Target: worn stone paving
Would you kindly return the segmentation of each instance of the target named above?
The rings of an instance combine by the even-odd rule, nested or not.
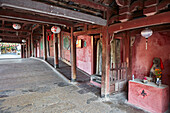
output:
[[[144,113],[145,111],[136,108],[130,105],[126,104],[126,97],[125,99],[126,94],[122,93],[114,95],[112,95],[110,99],[101,99],[99,95],[99,90],[90,85],[87,88],[87,85],[83,83],[78,83],[75,85],[68,83],[63,80],[58,76],[44,63],[40,61],[32,59],[8,59],[4,60],[0,60],[0,113]]]

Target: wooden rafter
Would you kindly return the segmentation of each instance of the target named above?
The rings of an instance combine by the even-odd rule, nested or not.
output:
[[[37,25],[33,27],[32,30],[33,31],[36,29],[41,25],[37,24],[35,24]]]

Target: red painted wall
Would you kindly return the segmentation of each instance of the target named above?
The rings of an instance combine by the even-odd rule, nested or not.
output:
[[[77,55],[76,59],[77,63],[77,67],[89,74],[91,74],[91,60],[92,62],[91,57],[91,37],[87,35],[80,35],[82,36],[78,36],[77,39],[82,39],[83,42],[85,42],[86,40],[86,47],[78,48],[76,50],[76,57]],[[63,41],[63,37],[62,40],[62,58],[68,61],[70,61],[70,50],[65,50],[63,47],[63,43],[64,45]],[[83,44],[85,43],[83,43],[81,43]]]
[[[82,36],[78,36],[77,39],[82,39],[83,43],[81,44],[83,45],[85,41],[86,43],[86,47],[78,48],[76,50],[77,54],[76,52],[77,58],[77,67],[86,72],[89,74],[91,74],[91,61],[92,61],[91,57],[92,59],[91,54],[91,37],[87,35],[80,35]]]
[[[136,78],[138,78],[143,79],[144,75],[147,76],[145,75],[149,76],[150,67],[153,59],[154,57],[158,57],[161,58],[164,66],[163,74],[162,79],[162,83],[165,84],[169,85],[170,88],[170,31],[165,31],[163,32],[154,32],[152,36],[148,38],[148,50],[145,49],[145,38],[140,36],[138,36],[136,37],[134,45],[132,51],[132,74],[134,74]]]

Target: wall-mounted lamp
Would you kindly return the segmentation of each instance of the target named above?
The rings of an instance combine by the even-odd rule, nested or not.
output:
[[[0,41],[2,41],[2,38],[0,38]]]
[[[150,29],[146,28],[145,30],[141,31],[141,35],[146,38],[146,51],[147,49],[148,38],[153,34],[153,31]]]

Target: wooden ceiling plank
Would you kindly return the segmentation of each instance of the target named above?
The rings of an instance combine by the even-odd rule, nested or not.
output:
[[[79,6],[70,5],[66,3],[54,0],[48,0],[52,2],[66,7],[73,8],[77,10],[88,12],[96,15],[102,15],[102,13],[88,9],[77,7]]]
[[[50,5],[38,2],[30,0],[0,0],[0,6],[3,7],[7,7],[16,9],[20,9],[33,12],[37,13],[42,14],[50,15],[58,17],[67,18],[73,20],[86,22],[90,23],[95,24],[106,26],[107,21],[106,20],[96,16],[88,15],[90,14],[85,14],[80,12],[74,11],[68,9],[62,8],[55,6]]]
[[[81,4],[85,5],[92,8],[104,11],[105,11],[110,7],[100,4],[101,3],[96,3],[92,1],[88,0],[68,0],[70,1]]]

